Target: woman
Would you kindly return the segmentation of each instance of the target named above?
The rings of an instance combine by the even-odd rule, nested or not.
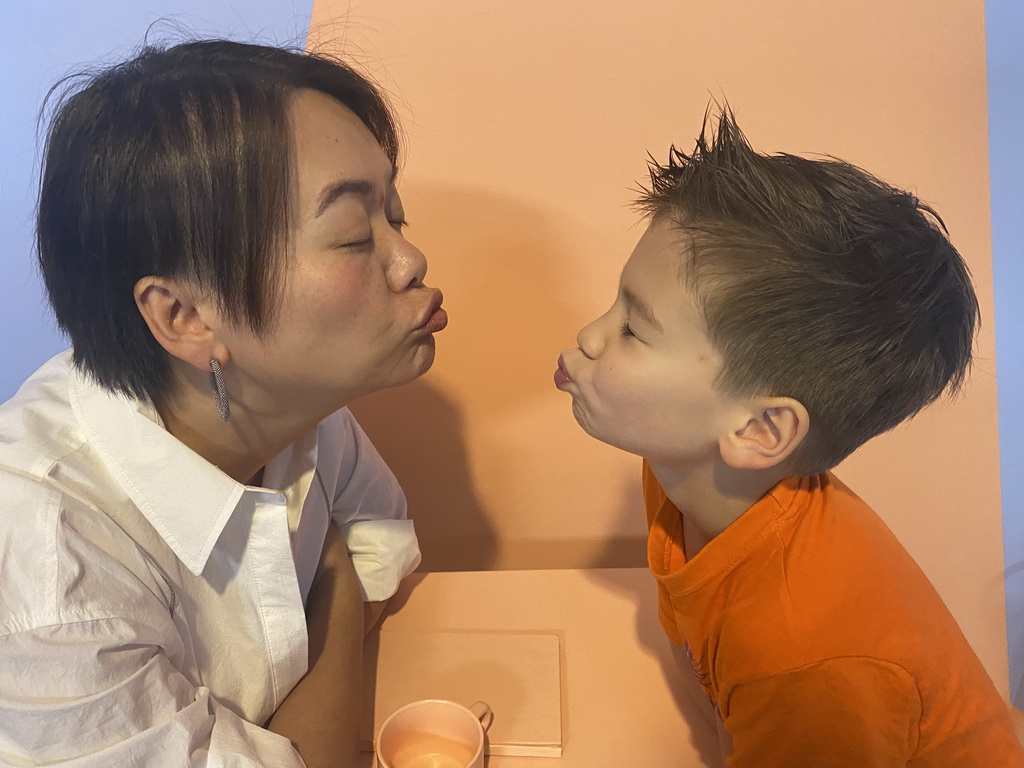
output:
[[[52,306],[73,347],[41,368],[0,411],[0,762],[76,765],[345,766],[356,759],[363,621],[370,623],[420,557],[401,489],[344,405],[361,395],[412,380],[431,367],[434,336],[447,322],[439,291],[424,286],[426,260],[403,236],[404,213],[395,185],[399,142],[387,105],[372,84],[342,63],[318,56],[219,40],[153,49],[91,78],[61,101],[48,133],[37,222],[39,260]]]

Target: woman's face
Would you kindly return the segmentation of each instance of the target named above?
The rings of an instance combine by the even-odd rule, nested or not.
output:
[[[291,232],[292,251],[285,263],[285,273],[275,319],[266,335],[258,338],[243,328],[227,329],[221,336],[231,355],[231,365],[247,390],[237,394],[249,409],[289,407],[326,414],[361,395],[410,381],[427,371],[434,360],[434,334],[447,324],[440,291],[423,285],[427,265],[424,255],[403,237],[404,213],[394,182],[395,169],[365,125],[348,108],[321,92],[306,90],[295,96],[290,112],[296,157],[293,185],[294,205]]]

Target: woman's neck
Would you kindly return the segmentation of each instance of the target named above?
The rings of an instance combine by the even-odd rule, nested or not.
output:
[[[240,483],[254,485],[262,483],[262,468],[272,459],[328,414],[304,414],[298,405],[290,404],[273,412],[256,413],[238,398],[231,400],[231,418],[226,422],[221,420],[202,373],[197,371],[198,377],[186,371],[171,395],[154,404],[167,431],[190,449]]]

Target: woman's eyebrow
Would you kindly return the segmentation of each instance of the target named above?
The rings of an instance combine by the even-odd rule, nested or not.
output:
[[[367,180],[345,180],[329,184],[318,196],[319,203],[314,218],[320,217],[328,207],[344,196],[352,194],[367,198],[374,190],[375,185]]]
[[[313,218],[319,218],[329,206],[345,195],[354,194],[362,197],[366,197],[373,193],[377,185],[368,180],[357,179],[338,181],[328,185],[318,195],[318,206]],[[388,185],[393,184],[398,174],[398,166],[393,166]]]

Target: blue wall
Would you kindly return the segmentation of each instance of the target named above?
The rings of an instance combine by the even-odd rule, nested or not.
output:
[[[67,346],[50,317],[39,278],[34,267],[32,221],[38,173],[37,115],[44,95],[57,78],[99,61],[117,61],[139,45],[150,29],[150,39],[174,39],[177,28],[195,35],[229,37],[243,40],[305,46],[314,0],[27,0],[1,0],[0,5],[0,92],[4,95],[0,115],[0,343],[0,402],[8,399],[27,376],[51,356]]]
[[[1011,696],[1018,707],[1024,708],[1024,544],[1024,401],[1024,306],[1024,259],[1021,252],[1024,241],[1021,226],[1024,221],[1024,103],[1024,5],[1018,0],[992,0],[986,4],[990,161],[992,205],[993,268],[995,298],[1000,446],[1007,596],[1007,626],[1010,655]]]

